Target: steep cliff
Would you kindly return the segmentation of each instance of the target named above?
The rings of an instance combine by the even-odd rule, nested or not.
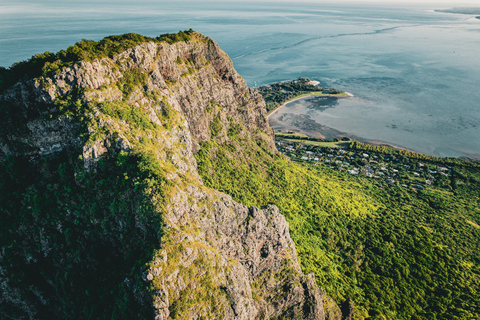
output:
[[[193,31],[180,41],[144,41],[115,54],[86,59],[67,65],[56,62],[60,67],[34,79],[23,79],[0,95],[1,228],[0,245],[0,313],[5,319],[38,318],[101,318],[212,319],[298,318],[310,319],[339,318],[339,308],[333,305],[325,315],[323,301],[328,299],[311,275],[304,275],[299,266],[287,222],[275,206],[247,207],[232,200],[230,196],[205,187],[198,173],[194,155],[205,142],[222,143],[248,139],[253,147],[238,154],[238,160],[259,148],[273,155],[275,151],[272,131],[267,122],[265,104],[256,90],[249,89],[234,69],[230,60],[214,41]]]

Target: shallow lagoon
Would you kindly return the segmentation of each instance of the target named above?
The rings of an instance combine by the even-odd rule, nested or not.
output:
[[[306,103],[301,112],[323,126],[368,140],[382,141],[432,155],[449,156],[480,155],[480,60],[477,55],[480,44],[480,21],[473,16],[433,12],[440,7],[348,6],[339,4],[311,3],[300,4],[249,2],[170,2],[144,1],[133,3],[129,1],[82,2],[45,0],[41,2],[19,0],[14,2],[4,1],[0,4],[0,65],[5,66],[28,58],[34,53],[60,50],[84,38],[98,40],[107,35],[135,32],[150,36],[192,28],[214,38],[233,60],[236,69],[252,87],[274,82],[294,79],[301,76],[320,81],[322,86],[338,88],[353,93],[357,99],[341,99],[325,110],[324,102]]]
[[[270,125],[277,130],[293,130],[311,136],[329,139],[346,136],[364,142],[388,144],[437,156],[468,156],[474,158],[478,156],[470,153],[461,146],[455,147],[457,135],[453,127],[449,132],[444,130],[439,123],[439,118],[432,115],[421,117],[414,113],[405,112],[396,107],[356,98],[332,98],[323,100],[304,98],[287,104],[270,117]],[[443,119],[445,125],[449,125],[449,119]],[[471,133],[473,135],[477,134],[473,126]],[[466,129],[462,130],[458,129],[463,134]]]

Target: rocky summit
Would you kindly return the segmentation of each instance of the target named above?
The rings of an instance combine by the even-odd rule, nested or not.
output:
[[[18,81],[4,88],[0,96],[1,229],[0,240],[0,317],[4,319],[118,318],[195,319],[341,319],[341,311],[316,283],[313,274],[305,275],[300,268],[288,224],[276,206],[248,207],[234,201],[230,196],[206,187],[198,173],[195,155],[203,142],[213,141],[220,145],[239,136],[272,155],[276,153],[273,132],[267,121],[265,103],[257,91],[249,88],[233,68],[232,62],[213,40],[193,31],[148,39],[134,34],[106,38],[100,42],[84,41],[55,55],[46,53],[16,67]],[[254,151],[245,147],[239,159]]]

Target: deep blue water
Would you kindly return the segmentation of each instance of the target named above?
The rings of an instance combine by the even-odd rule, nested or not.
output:
[[[0,2],[0,66],[9,66],[14,62],[27,59],[35,53],[61,50],[82,39],[98,40],[108,35],[135,32],[148,36],[152,36],[191,28],[213,38],[233,60],[235,68],[251,87],[273,82],[305,77],[320,81],[323,86],[338,88],[352,93],[359,99],[341,100],[331,108],[306,104],[302,112],[321,124],[355,136],[386,142],[429,154],[444,156],[480,155],[480,59],[478,53],[480,46],[480,21],[473,16],[439,13],[432,10],[446,7],[406,7],[302,3],[220,2],[103,1],[101,5],[92,1],[4,1]]]

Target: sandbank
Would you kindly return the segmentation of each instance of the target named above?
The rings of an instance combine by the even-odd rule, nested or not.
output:
[[[283,103],[283,104],[273,111],[268,115],[267,114],[267,119],[275,113],[280,109],[284,107],[287,104],[304,98],[314,96],[336,97],[339,98],[349,97],[353,97],[355,96],[351,93],[347,92],[343,92],[342,94],[325,94],[320,92],[318,93],[313,93],[302,95],[299,96],[291,100],[289,100]]]

